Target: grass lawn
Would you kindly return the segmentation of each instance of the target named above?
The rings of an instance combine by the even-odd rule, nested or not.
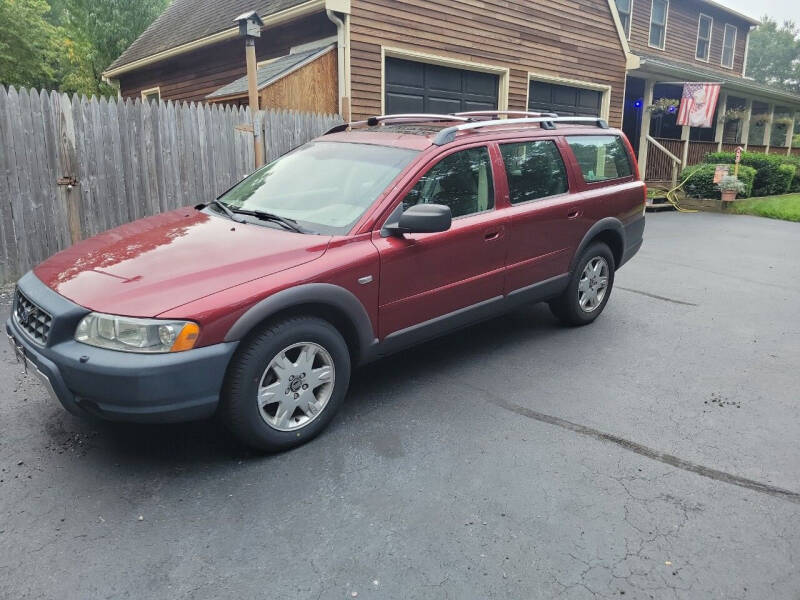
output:
[[[731,211],[740,214],[746,214],[790,221],[800,222],[800,194],[790,194],[778,196],[756,198],[740,201],[736,201],[731,208]]]

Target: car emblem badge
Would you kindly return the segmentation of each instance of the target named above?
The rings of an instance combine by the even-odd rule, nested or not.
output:
[[[28,326],[29,325],[34,312],[34,309],[31,307],[22,307],[18,312],[19,319],[20,323],[24,326]]]

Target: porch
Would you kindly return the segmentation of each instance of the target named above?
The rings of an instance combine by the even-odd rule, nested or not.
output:
[[[750,80],[699,69],[689,68],[660,59],[642,57],[640,67],[630,72],[627,80],[623,127],[637,154],[641,173],[649,184],[676,184],[680,171],[687,166],[702,163],[709,152],[734,151],[739,147],[751,152],[800,156],[800,148],[791,148],[796,123],[800,124],[800,97],[762,85]],[[676,125],[679,104],[682,94],[682,81],[720,82],[722,86],[711,129]]]

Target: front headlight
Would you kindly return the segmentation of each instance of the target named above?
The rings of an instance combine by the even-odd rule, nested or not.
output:
[[[97,313],[91,313],[81,320],[75,332],[75,340],[90,345],[113,350],[138,353],[164,353],[185,351],[194,347],[199,335],[199,326],[194,322],[122,317]]]

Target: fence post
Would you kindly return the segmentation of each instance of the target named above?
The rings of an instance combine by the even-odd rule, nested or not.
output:
[[[74,189],[80,184],[77,180],[76,138],[70,99],[66,94],[60,94],[58,125],[58,159],[61,176],[58,182],[58,190],[59,200],[65,208],[71,243],[75,244],[82,239],[81,216],[81,199],[80,188]]]

